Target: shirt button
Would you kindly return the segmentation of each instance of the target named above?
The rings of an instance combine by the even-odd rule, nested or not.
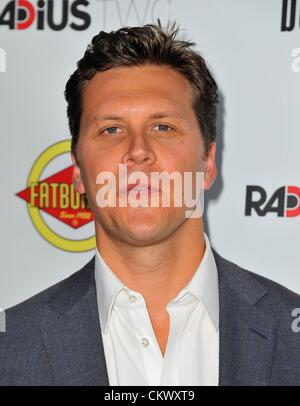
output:
[[[149,346],[149,340],[148,339],[144,337],[144,338],[141,339],[141,344],[145,347]]]
[[[136,301],[136,297],[134,295],[130,295],[129,298],[128,298],[131,303],[135,303]]]

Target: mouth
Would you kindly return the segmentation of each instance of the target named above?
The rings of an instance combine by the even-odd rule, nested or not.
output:
[[[128,184],[126,189],[121,190],[120,192],[124,194],[128,194],[130,191],[139,192],[139,194],[158,193],[160,190],[157,186],[149,184],[146,184],[136,183],[134,184]]]

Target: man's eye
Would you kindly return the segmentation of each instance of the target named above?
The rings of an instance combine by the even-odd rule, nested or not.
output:
[[[116,134],[118,129],[120,128],[118,127],[108,127],[110,128],[105,128],[107,129],[103,130],[103,133],[107,133],[106,132],[109,134]]]
[[[159,124],[157,125],[153,128],[158,127],[158,131],[169,132],[167,131],[174,129],[171,126],[163,124]]]

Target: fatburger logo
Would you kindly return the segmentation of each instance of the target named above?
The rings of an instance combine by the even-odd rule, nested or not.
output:
[[[89,5],[89,1],[85,0],[78,0],[74,1],[64,0],[40,0],[36,1],[22,0],[15,0],[7,3],[0,11],[0,25],[9,27],[9,29],[25,30],[33,26],[39,30],[43,30],[47,27],[55,31],[60,31],[68,26],[74,30],[81,31],[86,29],[90,26],[91,18],[86,9]]]
[[[52,145],[42,152],[33,165],[29,174],[26,188],[16,194],[17,196],[26,201],[28,212],[33,224],[40,234],[50,243],[56,247],[67,251],[76,252],[81,252],[90,250],[95,247],[95,236],[84,239],[73,239],[65,238],[49,226],[42,215],[41,211],[45,212],[54,217],[68,226],[75,230],[93,221],[93,215],[84,196],[78,194],[72,182],[72,165],[61,170],[44,179],[41,179],[41,174],[49,163],[60,155],[70,152],[71,145],[69,140],[65,140]]]

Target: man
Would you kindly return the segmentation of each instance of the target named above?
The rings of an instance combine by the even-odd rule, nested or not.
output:
[[[117,181],[121,182],[120,164],[127,168],[127,173],[142,172],[151,186],[153,173],[203,173],[203,190],[209,189],[217,176],[215,159],[216,137],[217,86],[202,57],[192,49],[193,43],[177,39],[178,28],[174,25],[164,30],[159,22],[155,25],[122,29],[108,33],[101,31],[93,40],[67,84],[65,93],[68,104],[68,115],[72,141],[72,157],[74,165],[74,180],[78,193],[86,195],[95,217],[96,255],[80,270],[65,280],[7,311],[7,332],[0,335],[0,384],[6,385],[300,385],[300,333],[294,328],[292,312],[300,306],[299,296],[274,282],[245,270],[223,258],[212,248],[203,228],[202,217],[186,215],[186,204],[175,206],[175,186],[170,186],[171,205],[122,206],[119,202],[133,192],[136,198],[162,196],[165,190],[162,186],[151,190],[141,182],[129,182],[112,197],[120,204],[103,206],[104,195],[99,195],[102,174],[111,173]],[[112,183],[106,190],[108,194],[113,190]]]

